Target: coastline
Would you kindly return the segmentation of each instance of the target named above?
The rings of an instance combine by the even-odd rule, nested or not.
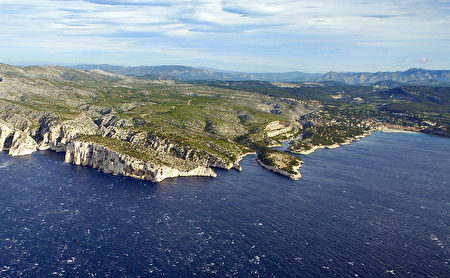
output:
[[[384,128],[380,130],[379,131],[387,133],[421,133],[417,131],[403,129],[389,128]]]
[[[373,131],[377,131],[377,129],[376,129],[365,133],[361,135],[356,136],[352,138],[350,138],[345,141],[341,143],[335,143],[331,145],[316,145],[311,148],[307,150],[299,151],[288,150],[288,152],[295,154],[302,155],[308,155],[313,153],[318,150],[323,149],[335,149],[341,146],[349,145],[354,141],[359,141],[360,139],[365,137],[371,135]]]
[[[307,150],[300,151],[296,151],[288,150],[288,152],[295,154],[304,155],[308,155],[313,153],[318,150],[323,149],[333,149],[337,148],[341,146],[350,145],[353,141],[358,141],[362,138],[372,135],[373,132],[376,131],[388,133],[412,133],[423,134],[418,130],[414,130],[398,127],[392,127],[382,126],[377,128],[376,128],[369,131],[361,135],[356,136],[352,138],[347,139],[345,142],[341,143],[337,143],[330,145],[316,145],[311,148]]]
[[[302,176],[299,170],[302,166],[303,162],[302,161],[299,165],[293,166],[293,170],[297,173],[293,174],[288,172],[284,170],[279,169],[275,167],[264,164],[260,159],[256,158],[256,161],[264,168],[272,172],[291,178],[293,180],[299,180]]]
[[[75,139],[77,132],[68,132],[59,123],[47,127],[40,142],[35,142],[32,138],[29,130],[22,132],[10,128],[5,124],[0,126],[0,133],[3,135],[1,139],[0,150],[8,150],[10,155],[14,156],[27,155],[39,150],[49,149],[58,152],[66,152],[66,163],[87,166],[104,172],[122,175],[155,182],[159,182],[167,178],[181,177],[186,176],[205,176],[214,177],[218,175],[209,167],[216,167],[226,169],[234,169],[242,171],[240,164],[242,159],[251,154],[257,154],[253,151],[243,153],[236,158],[236,160],[227,164],[218,164],[214,161],[205,167],[198,167],[194,169],[183,170],[162,165],[154,165],[148,161],[142,161],[117,152],[110,149],[105,146],[99,145],[92,142],[82,142],[90,146],[79,146],[80,142]],[[280,151],[300,155],[308,155],[320,149],[334,149],[344,145],[348,145],[365,137],[371,135],[373,131],[377,131],[393,133],[401,132],[406,133],[421,133],[417,131],[399,128],[400,127],[381,126],[354,137],[347,140],[341,143],[336,143],[329,145],[316,145],[307,150],[295,151],[288,148]],[[288,172],[273,166],[266,165],[258,159],[256,159],[261,166],[273,172],[289,177],[294,180],[298,180],[302,177],[299,171],[303,163],[293,166],[295,173]],[[6,147],[5,142],[6,137],[14,133],[14,137],[11,146]],[[290,139],[271,147],[281,147],[285,148],[294,140]],[[115,163],[107,163],[105,162],[115,160]],[[94,153],[97,153],[94,160]]]
[[[258,154],[255,152],[247,152],[245,153],[244,153],[237,158],[235,162],[233,167],[231,168],[233,168],[240,172],[241,170],[242,172],[242,168],[240,164],[240,163],[246,156],[254,154]]]

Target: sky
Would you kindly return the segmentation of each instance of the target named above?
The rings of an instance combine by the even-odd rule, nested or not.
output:
[[[348,71],[388,71],[405,70],[412,67],[431,69],[450,69],[450,0],[318,0],[314,1],[292,0],[127,0],[32,0],[0,0],[0,62],[17,65],[44,64],[72,65],[79,64],[107,64],[131,66],[180,65],[207,67],[240,72],[274,72],[297,71],[309,72]]]

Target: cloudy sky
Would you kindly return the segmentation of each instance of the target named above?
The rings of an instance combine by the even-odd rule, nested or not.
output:
[[[318,0],[314,1],[292,0],[128,0],[0,0],[0,62],[20,65],[29,64],[61,64],[104,63],[129,66],[175,64],[210,67],[228,70],[261,72],[284,71],[326,72],[331,70],[338,71],[383,71],[402,70],[413,67],[432,69],[450,69],[450,0]]]

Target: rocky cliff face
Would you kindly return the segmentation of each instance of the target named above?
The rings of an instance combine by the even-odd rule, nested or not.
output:
[[[27,155],[31,154],[37,150],[37,144],[29,134],[28,130],[27,130],[23,132],[16,130],[14,133],[11,145],[9,149],[9,155],[14,156],[20,156]]]
[[[21,131],[20,129],[16,130],[13,127],[2,120],[0,120],[0,151],[8,150],[9,155],[14,156],[28,155],[32,153],[37,150],[37,145],[35,141],[31,137],[28,129]]]
[[[206,152],[202,152],[196,149],[185,146],[181,146],[177,144],[161,138],[150,133],[148,133],[146,140],[147,144],[153,149],[159,151],[169,153],[173,155],[182,159],[191,161],[198,164],[207,166],[212,167],[220,168],[229,170],[233,168],[241,171],[241,168],[238,161],[232,161],[228,159],[215,155]]]
[[[9,118],[7,122],[0,120],[0,151],[8,150],[10,156],[17,156],[28,155],[38,150],[51,150],[59,152],[64,152],[68,143],[81,134],[95,134],[98,128],[89,118],[82,116],[73,120],[62,123],[58,122],[53,115],[46,115],[39,119],[39,127],[32,130],[29,129],[29,124],[22,124],[18,125],[14,117]]]
[[[70,121],[67,121],[61,124],[52,117],[43,117],[40,121],[40,128],[36,132],[34,136],[38,144],[38,150],[45,150],[49,149],[58,152],[64,152],[66,149],[66,145],[79,135],[84,134],[92,135],[96,133],[98,128],[96,124],[89,118],[85,116],[82,116]]]
[[[275,173],[277,173],[281,175],[286,176],[292,179],[293,180],[298,180],[303,177],[302,176],[298,171],[301,167],[303,163],[304,162],[302,162],[294,167],[293,166],[293,170],[297,173],[290,173],[284,170],[279,169],[276,167],[267,165],[259,159],[256,159],[259,164],[263,167]]]
[[[95,168],[107,173],[128,176],[140,179],[149,180],[155,182],[159,182],[167,178],[186,176],[198,176],[217,177],[216,173],[208,167],[199,166],[186,171],[182,171],[168,166],[160,165],[156,165],[149,161],[148,162],[136,159],[116,152],[110,149],[90,142],[72,141],[67,145],[66,149],[65,162]]]
[[[4,122],[1,119],[0,122],[0,151],[2,151],[8,147],[5,148],[5,145],[8,145],[7,139],[8,139],[11,137],[12,131],[10,127]],[[10,143],[9,144],[10,146]]]
[[[200,151],[194,148],[180,145],[167,139],[162,138],[150,132],[146,132],[134,133],[120,128],[122,123],[117,120],[118,126],[113,125],[101,126],[98,132],[104,137],[108,137],[125,141],[141,146],[145,146],[158,153],[169,154],[175,157],[208,167],[213,167],[227,169],[233,169],[241,170],[241,166],[239,165],[240,157],[233,162],[231,159],[212,154],[204,151]]]
[[[0,119],[0,151],[7,150],[9,155],[14,156],[28,155],[38,150],[51,150],[59,152],[66,152],[65,162],[95,168],[104,172],[158,182],[168,178],[187,176],[199,176],[216,177],[216,173],[209,167],[218,167],[227,169],[234,168],[240,169],[240,165],[209,154],[203,154],[196,150],[174,144],[165,139],[145,133],[135,133],[123,130],[115,126],[116,122],[120,128],[124,123],[115,119],[100,122],[100,128],[89,117],[80,117],[62,124],[49,114],[39,120],[40,126],[32,131],[27,128],[23,131]],[[189,168],[181,167],[179,169],[165,165],[159,165],[150,161],[145,161],[122,154],[95,143],[76,140],[81,135],[92,135],[98,133],[103,136],[122,140],[136,144],[143,144],[147,146],[153,151],[172,155],[178,158],[191,162]]]

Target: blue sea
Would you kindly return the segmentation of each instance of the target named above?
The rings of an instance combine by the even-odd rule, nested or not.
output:
[[[93,169],[65,164],[61,153],[39,152],[27,157],[10,157],[5,153],[0,153],[0,277],[277,277],[450,277],[450,139],[419,134],[378,132],[355,143],[332,150],[320,150],[308,156],[303,156],[302,180],[294,181],[267,171],[257,164],[254,156],[247,156],[242,162],[243,172],[218,170],[218,178],[183,178],[167,180],[158,184],[99,172]]]

